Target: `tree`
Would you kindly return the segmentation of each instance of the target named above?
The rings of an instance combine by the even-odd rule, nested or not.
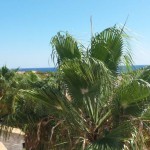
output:
[[[44,88],[38,91],[28,91],[28,95],[29,94],[37,99],[36,100],[42,104],[51,111],[51,116],[56,119],[51,129],[49,147],[52,149],[100,149],[104,150],[113,149],[125,149],[125,147],[129,149],[140,149],[146,146],[146,142],[143,137],[147,129],[140,124],[145,123],[149,120],[145,121],[141,116],[145,110],[145,108],[149,108],[149,105],[146,105],[147,101],[146,98],[148,98],[150,94],[150,84],[143,80],[138,78],[138,73],[123,74],[120,80],[115,76],[111,72],[101,61],[91,58],[86,58],[88,59],[80,60],[77,59],[65,61],[61,66],[62,74],[62,80],[68,92],[71,97],[70,101],[57,89],[49,87]],[[143,107],[139,108],[139,105]]]

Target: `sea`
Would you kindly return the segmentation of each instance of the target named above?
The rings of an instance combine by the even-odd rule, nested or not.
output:
[[[18,70],[22,72],[32,71],[43,72],[56,72],[57,70],[57,68],[53,67],[49,68],[19,68]],[[131,68],[133,68],[133,70],[135,70],[143,68],[149,65],[135,65]],[[118,70],[118,71],[121,70],[125,70],[125,67],[124,66],[120,66]]]
[[[19,68],[18,70],[22,72],[34,71],[41,72],[56,72],[57,70],[57,68],[53,68],[55,67],[51,68]]]

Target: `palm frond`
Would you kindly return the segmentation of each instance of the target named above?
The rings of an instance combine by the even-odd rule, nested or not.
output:
[[[56,56],[57,60],[57,63],[59,63],[65,59],[72,59],[76,58],[80,59],[81,58],[81,54],[80,50],[79,45],[75,39],[70,35],[67,33],[63,34],[59,32],[58,32],[56,36],[53,37],[51,41],[52,47],[53,49],[52,54],[53,62]]]
[[[126,35],[127,35],[123,30],[123,28],[117,28],[115,25],[114,27],[108,28],[101,32],[102,33],[96,34],[96,35],[92,37],[91,42],[91,46],[90,55],[95,58],[99,59],[100,61],[104,62],[105,65],[111,70],[116,72],[118,68],[118,66],[121,62],[122,56],[126,59],[124,59],[126,63],[126,64],[131,65],[130,63],[132,62],[129,53],[126,53],[127,51],[129,52],[129,47],[127,44],[127,36],[123,36]]]
[[[110,131],[106,129],[106,133],[104,137],[90,144],[88,148],[86,149],[91,150],[93,149],[98,150],[100,149],[105,150],[123,150],[126,143],[130,142],[131,139],[132,141],[132,136],[130,135],[135,134],[135,130],[134,125],[129,121],[125,121],[127,122],[122,122],[118,127],[114,128],[111,130]]]
[[[98,95],[105,96],[103,95],[110,92],[106,92],[111,89],[112,82],[114,81],[113,77],[111,73],[105,66],[102,62],[93,58],[86,58],[83,60],[77,60],[79,59],[73,60],[69,60],[64,62],[61,67],[63,74],[63,80],[66,86],[68,94],[69,93],[71,97],[72,95],[72,100],[77,99],[75,100],[82,101],[79,99],[82,99],[85,95],[93,98]]]
[[[120,88],[121,91],[118,94],[118,96],[120,100],[121,105],[124,107],[125,107],[133,103],[137,103],[143,100],[144,99],[146,99],[150,94],[150,84],[141,79],[137,79],[139,80],[132,80],[129,84],[125,85],[122,89]]]

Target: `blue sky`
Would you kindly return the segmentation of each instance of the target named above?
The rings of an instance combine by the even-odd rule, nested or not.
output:
[[[150,0],[0,0],[0,67],[6,65],[11,68],[22,67],[52,67],[53,65],[50,59],[50,64],[48,64],[48,60],[50,56],[51,52],[51,47],[49,43],[51,38],[59,31],[67,31],[73,35],[77,39],[87,44],[90,39],[90,15],[93,19],[93,32],[99,32],[106,28],[114,25],[115,24],[124,24],[127,17],[129,15],[126,27],[131,31],[129,34],[135,38],[131,42],[133,48],[133,52],[134,60],[135,64],[150,64]]]

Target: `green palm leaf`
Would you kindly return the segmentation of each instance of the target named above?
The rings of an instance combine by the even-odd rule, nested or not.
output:
[[[78,44],[72,36],[67,33],[66,34],[62,34],[59,32],[58,31],[57,35],[52,38],[51,42],[53,50],[52,54],[53,58],[54,61],[55,55],[58,59],[58,61],[63,61],[65,59],[72,59],[76,58],[80,59],[81,58],[81,54],[80,49]]]
[[[125,58],[124,61],[130,63],[131,61],[131,57],[127,57],[129,56],[128,54],[130,53],[125,53],[129,51],[129,47],[128,47],[126,38],[127,36],[125,32],[124,33],[123,28],[121,29],[114,26],[115,27],[108,28],[103,31],[100,33],[93,36],[91,40],[91,44],[90,55],[95,58],[99,59],[100,61],[104,62],[105,65],[111,70],[116,72],[121,61],[122,56],[123,57]]]
[[[120,100],[119,100],[122,106],[125,107],[133,103],[137,103],[148,97],[150,94],[150,84],[141,79],[136,79],[138,80],[133,80],[129,83],[123,87],[119,89],[119,91],[118,95]]]
[[[133,124],[129,121],[127,122],[122,123],[116,128],[114,128],[110,131],[106,129],[107,131],[104,137],[90,144],[88,148],[86,149],[90,150],[94,149],[95,150],[100,150],[98,149],[107,150],[119,150],[123,149],[125,142],[130,141],[131,137],[131,134],[134,133],[134,129],[135,131]]]
[[[109,93],[108,91],[112,88],[111,85],[114,80],[112,76],[110,71],[107,69],[103,63],[95,59],[91,58],[87,59],[86,58],[83,60],[77,60],[79,59],[65,61],[62,65],[61,67],[63,74],[63,80],[66,86],[68,94],[69,93],[71,97],[72,95],[72,100],[74,99],[80,101],[85,95],[91,97],[95,98],[94,97],[101,94],[101,100],[104,95],[104,93]]]

